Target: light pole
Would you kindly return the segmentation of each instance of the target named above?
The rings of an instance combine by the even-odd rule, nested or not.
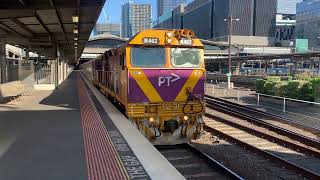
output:
[[[233,30],[232,26],[232,22],[235,21],[239,21],[239,19],[237,18],[233,18],[233,16],[231,15],[227,18],[223,20],[228,23],[229,27],[229,38],[228,42],[229,40],[228,56],[228,72],[227,76],[228,80],[228,89],[232,88],[231,87],[231,76],[232,72],[231,63],[232,63],[231,58],[231,44],[232,28]]]
[[[318,67],[317,76],[319,76],[320,70],[320,59],[319,57]],[[317,37],[320,42],[320,33],[318,37]]]

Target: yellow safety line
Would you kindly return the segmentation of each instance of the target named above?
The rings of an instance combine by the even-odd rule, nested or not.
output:
[[[133,77],[141,89],[150,101],[151,102],[163,102],[162,98],[161,97],[149,80],[147,76],[145,74],[141,69],[135,69],[137,70],[130,71],[131,76]]]
[[[176,101],[186,101],[187,97],[186,89],[189,87],[189,88],[193,89],[203,74],[203,71],[201,70],[193,70],[192,73],[184,85],[181,89],[181,90],[175,100]]]

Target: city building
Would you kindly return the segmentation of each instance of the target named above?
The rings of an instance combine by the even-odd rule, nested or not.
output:
[[[158,18],[156,28],[168,28],[181,27],[193,30],[197,36],[203,39],[212,39],[222,41],[227,41],[229,33],[228,28],[228,23],[223,20],[231,15],[235,18],[239,18],[239,21],[233,23],[232,34],[235,36],[251,36],[268,37],[266,38],[259,38],[268,41],[273,38],[274,43],[277,6],[277,0],[203,0],[194,0],[194,1],[185,6],[181,5],[170,12],[164,14]],[[176,18],[179,13],[180,18]]]
[[[121,36],[125,38],[129,38],[132,36],[145,29],[149,29],[152,27],[152,23],[151,16],[152,12],[151,5],[149,4],[137,4],[132,2],[134,1],[129,1],[129,2],[123,5],[122,6],[121,23],[122,21],[121,28]]]
[[[118,23],[97,23],[94,28],[93,31],[93,35],[95,36],[101,34],[109,34],[117,36],[121,37],[120,36],[120,24]]]
[[[239,18],[239,21],[233,23],[233,34],[241,36],[252,36],[275,37],[275,22],[277,6],[277,0],[223,0],[216,0],[215,3],[215,33],[214,31],[215,37],[228,36],[228,28],[227,23],[223,22],[225,18],[231,15],[235,18]]]
[[[277,8],[276,23],[276,34],[275,36],[276,46],[283,46],[287,47],[292,46],[295,38],[296,14],[296,4],[302,1],[303,0],[278,0]]]
[[[278,0],[277,9],[277,14],[296,14],[296,4],[304,0]]]
[[[282,46],[286,47],[293,46],[292,42],[291,44],[290,44],[295,38],[295,26],[296,24],[295,15],[291,14],[277,14],[276,17],[276,36],[275,43],[276,41],[276,46]]]
[[[214,13],[214,0],[195,0],[186,6],[185,9],[183,20],[184,27],[188,29],[192,29],[198,37],[202,38],[203,39],[210,39],[214,37],[214,34],[215,28],[213,23],[215,18]]]
[[[187,2],[187,0],[157,0],[157,16],[159,17],[166,13],[166,12],[170,12],[171,11],[175,8],[181,4],[186,4]]]
[[[305,0],[297,4],[296,25],[296,35],[297,39],[308,39],[309,45],[309,50],[320,50],[320,1],[318,0]]]
[[[185,5],[183,4],[181,4],[172,11],[170,11],[164,14],[158,18],[154,21],[154,28],[159,28],[176,29],[180,29],[184,28],[183,24],[183,20]]]

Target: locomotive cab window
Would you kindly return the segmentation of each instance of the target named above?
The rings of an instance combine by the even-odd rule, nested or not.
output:
[[[165,65],[165,50],[164,48],[146,47],[132,47],[131,50],[131,62],[133,66],[144,67],[161,67]]]
[[[198,67],[200,62],[200,49],[192,48],[172,48],[170,54],[171,58],[171,62],[173,66],[178,67]]]

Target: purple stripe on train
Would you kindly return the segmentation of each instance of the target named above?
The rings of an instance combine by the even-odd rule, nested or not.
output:
[[[144,102],[149,102],[149,99],[148,99],[140,88],[139,86],[135,80],[130,74],[129,72],[129,82],[128,101],[129,103]]]
[[[181,89],[187,80],[190,76],[192,72],[192,70],[170,70],[157,69],[153,70],[143,70],[146,75],[153,86],[157,91],[163,100],[167,102],[174,101],[177,96],[181,90]]]
[[[152,69],[143,69],[144,72],[153,86],[157,91],[163,100],[166,102],[174,101],[177,96],[181,90],[181,89],[191,75],[193,70],[187,69],[174,70]],[[129,88],[128,101],[132,103],[135,102],[149,102],[149,101],[131,75],[129,77]],[[193,90],[194,94],[203,98],[204,90],[204,76],[202,76],[197,83]]]
[[[203,74],[200,79],[198,81],[193,90],[193,94],[199,98],[202,99],[204,99],[204,85],[205,79]]]

